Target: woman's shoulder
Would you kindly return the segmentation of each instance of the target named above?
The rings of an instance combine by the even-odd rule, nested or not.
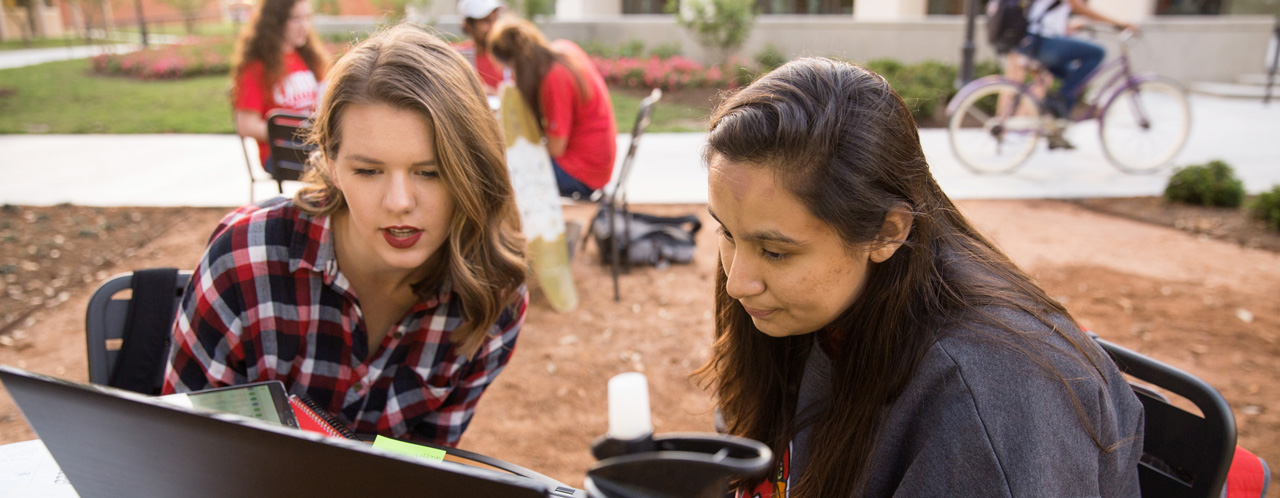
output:
[[[983,495],[1036,495],[1036,489],[1053,496],[1085,496],[1100,489],[1126,489],[1136,482],[1136,458],[1141,447],[1142,407],[1123,378],[1092,340],[1070,324],[1068,317],[1050,317],[1045,325],[1032,314],[1013,310],[989,310],[989,318],[954,325],[943,331],[918,364],[911,380],[886,414],[880,439],[889,442],[878,449],[876,486],[908,486],[895,477],[907,471],[896,465],[914,459],[933,461],[936,471],[906,479],[912,485],[938,484],[946,487],[998,490]],[[963,455],[968,465],[955,469],[955,458]]]
[[[952,364],[969,376],[981,380],[991,377],[997,379],[1005,378],[1007,382],[1023,382],[1032,384],[1047,381],[1056,382],[1054,371],[1058,371],[1069,377],[1080,377],[1096,364],[1115,370],[1104,353],[1070,318],[1052,310],[1037,315],[1025,310],[1006,307],[987,307],[973,311],[966,317],[942,328],[930,352],[940,362]],[[1007,379],[1016,374],[1017,378]]]
[[[252,246],[289,245],[300,222],[308,222],[310,217],[304,213],[289,199],[278,197],[271,200],[243,206],[225,215],[212,233],[210,240],[210,250],[217,248],[227,251],[242,250]]]
[[[1003,308],[987,308],[977,317],[945,328],[921,361],[906,391],[922,405],[941,402],[929,399],[940,391],[948,390],[957,395],[950,399],[962,405],[954,408],[971,414],[988,426],[1032,428],[1031,424],[1079,426],[1080,413],[1093,424],[1110,425],[1119,435],[1141,417],[1141,407],[1125,379],[1104,351],[1067,316],[1050,314],[1040,318],[1026,311]]]

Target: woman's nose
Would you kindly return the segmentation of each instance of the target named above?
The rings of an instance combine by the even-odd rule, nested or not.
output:
[[[762,293],[766,287],[752,264],[744,258],[734,258],[722,262],[726,273],[726,291],[733,299],[741,299]]]
[[[383,201],[385,206],[390,210],[394,212],[401,212],[411,210],[414,205],[414,198],[411,183],[407,177],[403,175],[390,174],[388,189],[384,194]]]

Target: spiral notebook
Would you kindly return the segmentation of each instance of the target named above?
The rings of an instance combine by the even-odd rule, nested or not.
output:
[[[407,489],[424,496],[473,497],[522,497],[583,498],[587,494],[530,471],[527,476],[452,462],[413,458],[374,448],[366,443],[314,434],[237,415],[185,409],[150,397],[107,387],[66,381],[0,365],[0,380],[81,498],[129,496],[139,498],[255,496],[278,498],[312,498],[316,496],[402,496]]]

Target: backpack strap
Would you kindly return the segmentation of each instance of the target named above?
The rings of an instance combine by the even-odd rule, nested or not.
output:
[[[1039,28],[1041,21],[1053,10],[1062,5],[1062,0],[1054,0],[1039,16],[1034,19],[1029,19],[1029,30],[1031,25]],[[1039,37],[1041,36],[1037,33],[1033,33],[1034,36]]]
[[[153,395],[159,394],[163,386],[163,378],[168,358],[168,352],[176,304],[176,284],[178,272],[177,268],[156,268],[134,271],[132,278],[132,297],[129,303],[123,334],[122,346],[112,367],[108,385],[136,392]]]

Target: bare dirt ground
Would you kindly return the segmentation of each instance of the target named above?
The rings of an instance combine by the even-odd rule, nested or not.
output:
[[[1188,371],[1219,389],[1230,403],[1239,427],[1239,443],[1272,462],[1280,462],[1280,396],[1280,299],[1280,258],[1274,245],[1247,242],[1271,237],[1238,221],[1237,213],[1196,210],[1159,219],[1157,200],[1077,202],[1052,201],[972,201],[959,203],[965,213],[1088,328],[1105,338]],[[649,376],[656,431],[711,431],[711,400],[687,375],[707,358],[711,335],[711,287],[716,255],[713,229],[702,230],[695,264],[664,269],[641,268],[621,277],[622,301],[614,303],[608,269],[599,265],[595,245],[578,254],[573,269],[582,303],[576,312],[557,315],[535,291],[525,327],[509,367],[485,395],[461,447],[537,470],[573,486],[581,486],[584,473],[593,462],[588,445],[607,428],[606,380],[614,374],[638,369]],[[0,363],[75,380],[87,380],[84,346],[84,311],[91,291],[109,275],[132,269],[159,266],[194,267],[210,230],[226,210],[7,206],[0,210]],[[0,444],[35,438],[7,395],[0,394]],[[660,214],[699,212],[707,228],[714,225],[701,206],[640,206],[635,209]],[[566,207],[566,215],[585,224],[594,211],[589,205]],[[1153,223],[1108,215],[1115,210]]]

